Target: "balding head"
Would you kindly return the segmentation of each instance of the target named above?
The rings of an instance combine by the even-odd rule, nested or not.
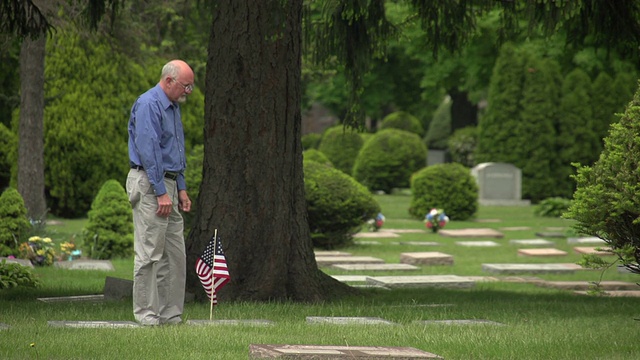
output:
[[[174,102],[182,102],[186,101],[186,95],[191,93],[194,82],[194,74],[192,69],[185,61],[175,59],[165,64],[162,70],[160,82],[159,81],[161,87],[169,99]]]

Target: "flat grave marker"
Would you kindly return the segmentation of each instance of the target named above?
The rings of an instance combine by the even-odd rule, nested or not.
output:
[[[604,240],[597,237],[571,237],[566,239],[568,244],[577,245],[606,245],[606,242]]]
[[[0,331],[2,330],[6,330],[10,328],[10,326],[9,325],[4,323],[0,323]]]
[[[347,252],[337,251],[325,251],[318,250],[314,251],[315,256],[351,256],[352,254]]]
[[[517,226],[513,227],[503,227],[499,229],[502,231],[522,231],[531,230],[531,228],[527,226]]]
[[[382,244],[378,241],[359,240],[356,240],[355,239],[354,244],[359,245],[379,245]]]
[[[505,326],[505,324],[489,320],[481,319],[456,319],[452,320],[422,320],[416,321],[413,323],[426,324],[433,324],[454,325],[490,325]]]
[[[543,257],[562,256],[566,256],[568,252],[553,248],[535,248],[533,249],[517,249],[518,256],[526,256]]]
[[[565,290],[589,290],[593,286],[593,282],[585,281],[543,281],[536,284],[537,285],[543,287],[553,288]],[[640,290],[640,287],[636,283],[619,281],[601,281],[599,284],[603,290]]]
[[[366,282],[369,275],[332,275],[333,278],[341,282]]]
[[[438,231],[439,235],[447,237],[461,238],[478,237],[503,238],[504,234],[494,229],[488,228],[468,228],[466,229],[461,229],[449,230],[443,229]]]
[[[460,246],[473,247],[494,247],[499,246],[501,245],[493,241],[456,241],[455,244]]]
[[[373,285],[383,286],[389,288],[422,288],[431,287],[454,288],[470,288],[474,287],[476,282],[469,278],[455,275],[416,275],[414,276],[376,276],[367,278],[367,282]]]
[[[84,328],[136,328],[142,326],[135,322],[129,321],[47,321],[48,325],[52,327]]]
[[[513,240],[510,240],[509,243],[513,245],[528,246],[554,246],[555,242],[543,239],[517,239]]]
[[[110,260],[93,260],[77,259],[79,260],[66,261],[62,261],[54,262],[54,266],[60,268],[72,270],[93,270],[112,271],[116,270]]]
[[[425,233],[425,231],[420,229],[386,229],[385,231],[399,234],[416,233]]]
[[[306,322],[310,324],[326,324],[349,325],[353,324],[370,325],[393,325],[396,323],[377,317],[334,317],[312,316],[306,317]]]
[[[613,252],[608,250],[610,248],[602,247],[575,247],[573,248],[576,254],[588,254],[602,256],[610,256],[615,255]],[[597,250],[597,248],[603,249],[601,250]]]
[[[395,238],[401,236],[394,232],[384,231],[378,231],[376,232],[361,232],[354,235],[352,236],[355,238]]]
[[[616,290],[612,291],[605,291],[604,296],[615,297],[635,297],[640,298],[640,291],[638,290]],[[585,291],[574,291],[574,293],[582,295],[587,295],[589,294]]]
[[[34,267],[30,260],[25,259],[11,258],[4,257],[0,257],[0,264],[4,259],[8,264],[11,263],[16,263],[23,266],[31,268],[35,268]]]
[[[379,264],[384,263],[383,259],[367,256],[316,256],[315,258],[318,266],[329,266],[337,264]]]
[[[557,263],[537,264],[507,263],[501,264],[482,264],[482,271],[493,273],[504,274],[538,273],[561,273],[570,274],[582,269],[579,265],[571,263]]]
[[[400,253],[400,263],[415,265],[415,264],[422,265],[453,265],[454,261],[452,256],[448,254],[440,252],[409,252],[405,253]]]
[[[404,245],[423,246],[437,246],[441,245],[441,244],[437,242],[423,241],[409,241],[405,242],[398,242],[393,244]]]
[[[444,359],[437,355],[414,348],[410,347],[356,346],[332,345],[297,345],[275,344],[250,344],[249,349],[249,359],[260,359],[269,358],[319,360],[337,360],[342,359],[375,360],[379,359],[394,360],[438,359]]]
[[[332,269],[333,268],[350,271],[406,271],[419,270],[420,268],[416,266],[408,264],[401,263],[399,264],[393,263],[391,264],[336,264],[332,265]]]
[[[37,298],[37,300],[42,302],[49,303],[73,302],[101,302],[105,300],[104,295],[100,294],[96,295],[91,295],[71,296],[55,297]]]
[[[562,238],[566,237],[564,233],[560,232],[553,232],[546,231],[542,232],[536,232],[535,235],[540,237],[547,238]]]
[[[239,325],[252,326],[271,326],[276,324],[270,320],[258,319],[227,319],[205,320],[192,320],[194,319],[185,321],[186,325],[203,326],[230,325],[235,326]]]

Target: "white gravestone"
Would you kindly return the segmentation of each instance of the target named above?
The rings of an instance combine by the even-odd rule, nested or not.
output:
[[[530,205],[530,200],[522,200],[522,174],[520,169],[511,164],[505,163],[496,163],[490,162],[476,165],[471,171],[477,182],[479,191],[479,201],[480,205],[494,205],[511,206],[515,205],[526,206]]]

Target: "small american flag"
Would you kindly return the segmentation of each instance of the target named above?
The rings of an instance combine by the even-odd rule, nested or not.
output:
[[[207,295],[214,305],[217,304],[217,298],[216,294],[217,290],[223,287],[226,283],[230,281],[230,276],[228,270],[225,256],[222,247],[221,241],[214,236],[209,242],[202,256],[197,259],[196,266],[196,271]],[[215,248],[215,256],[214,253],[214,246]]]

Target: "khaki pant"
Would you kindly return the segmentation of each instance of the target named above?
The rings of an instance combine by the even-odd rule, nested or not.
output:
[[[134,232],[134,246],[135,258],[134,263],[133,312],[136,320],[144,325],[154,325],[180,322],[184,304],[186,273],[186,257],[183,230],[183,219],[178,210],[178,194],[175,180],[164,179],[165,185],[173,204],[173,208],[169,217],[165,218],[156,215],[157,206],[157,199],[144,170],[131,169],[127,177],[126,188],[133,210]]]

